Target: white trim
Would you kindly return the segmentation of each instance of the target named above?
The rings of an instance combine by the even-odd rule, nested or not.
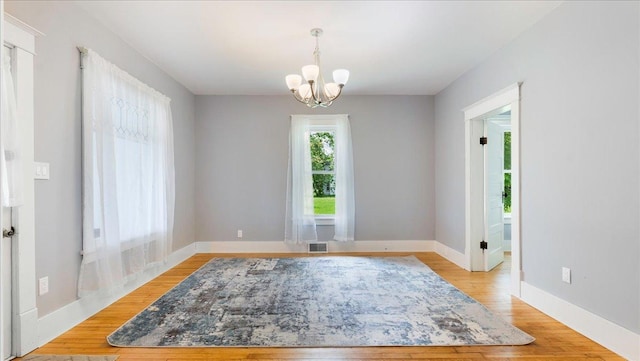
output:
[[[13,222],[18,232],[12,240],[12,274],[14,282],[12,286],[12,305],[13,313],[12,340],[13,348],[11,353],[17,356],[23,356],[37,347],[37,340],[35,336],[37,328],[37,312],[35,288],[36,279],[35,264],[35,200],[32,164],[34,160],[34,69],[35,36],[43,34],[4,12],[3,20],[4,36],[2,41],[12,47],[15,85],[18,116],[21,120],[21,126],[20,130],[24,177],[23,194],[24,201],[21,207],[15,209],[17,222]]]
[[[307,244],[289,244],[282,241],[215,241],[213,242],[196,242],[196,253],[307,253]],[[385,241],[378,240],[374,241],[362,241],[346,242],[328,241],[330,253],[341,252],[430,252],[434,250],[434,245],[435,241],[427,240],[391,240]]]
[[[18,27],[22,30],[26,32],[35,37],[45,36],[46,35],[42,32],[22,21],[10,14],[5,12],[4,15],[4,19],[9,22]]]
[[[36,333],[38,322],[38,312],[37,308],[32,308],[27,311],[14,316],[13,340],[13,344],[18,346],[15,353],[20,358],[38,347],[37,331]]]
[[[4,304],[4,296],[11,292],[11,285],[9,285],[5,282],[3,282],[5,265],[3,263],[7,258],[11,257],[11,254],[5,256],[4,245],[0,244],[0,297],[3,297],[0,301],[0,332],[5,332],[5,329],[12,328],[11,321],[11,315],[7,318],[5,315]],[[0,61],[3,61],[5,57],[5,53],[9,50],[4,46],[5,28],[4,0],[0,0],[0,46]],[[11,330],[8,345],[5,340],[5,335],[0,336],[0,360],[13,357],[14,353],[11,346],[14,336]],[[0,71],[0,84],[4,82],[2,71]],[[4,198],[3,192],[0,186],[0,199]],[[3,216],[0,216],[0,230],[3,226],[2,221]],[[1,130],[0,132],[0,139],[1,137]]]
[[[119,299],[158,276],[162,273],[176,266],[196,253],[196,244],[191,244],[172,253],[168,258],[167,262],[161,266],[147,271],[133,282],[129,284],[125,285],[124,289],[119,293],[106,298],[97,296],[88,296],[77,300],[53,312],[38,319],[38,328],[37,337],[38,345],[42,346],[90,317]]]
[[[576,331],[618,354],[626,359],[640,361],[640,335],[613,323],[603,318],[566,301],[533,286],[525,282],[521,282],[522,300],[539,310]]]
[[[349,117],[349,114],[312,114],[314,115],[308,114],[292,114],[291,119],[297,118],[310,119],[310,125],[316,127],[320,128],[326,126],[332,126],[336,125],[336,119],[340,117]]]
[[[316,215],[315,217],[316,225],[319,226],[334,226],[335,224],[335,216],[333,215]]]
[[[522,266],[521,261],[522,257],[521,252],[522,235],[521,232],[521,191],[520,180],[521,174],[520,155],[521,151],[520,140],[520,98],[518,94],[518,98],[511,103],[511,180],[511,276],[511,293],[517,297],[521,297]]]
[[[7,13],[4,13],[4,29],[5,33],[3,41],[8,44],[14,47],[18,47],[34,55],[35,55],[35,37],[44,35],[43,33],[30,26],[18,19]]]
[[[464,254],[437,241],[434,241],[434,251],[439,255],[458,266],[459,267],[464,269],[468,271],[470,270],[470,264],[468,263],[468,259]]]
[[[472,165],[471,161],[472,153],[471,147],[472,121],[485,117],[489,117],[491,113],[498,114],[504,107],[510,107],[511,113],[511,135],[512,177],[511,181],[512,187],[512,224],[511,247],[512,256],[511,271],[511,294],[520,297],[521,266],[520,201],[520,107],[520,83],[515,83],[463,109],[465,122],[465,255],[467,259],[466,264],[472,265],[471,231],[472,221],[472,184],[471,177]]]
[[[511,103],[520,99],[519,93],[520,83],[515,83],[477,102],[462,109],[465,114],[465,120],[471,120]]]

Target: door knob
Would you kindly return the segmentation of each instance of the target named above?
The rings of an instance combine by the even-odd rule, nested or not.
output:
[[[12,226],[10,230],[5,229],[4,228],[2,233],[3,237],[4,238],[9,238],[15,235],[15,228]]]

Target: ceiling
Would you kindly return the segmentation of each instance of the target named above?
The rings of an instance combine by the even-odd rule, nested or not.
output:
[[[319,27],[325,31],[320,38],[321,61],[324,76],[330,80],[333,69],[346,68],[352,73],[343,94],[398,94],[427,95],[436,94],[464,73],[474,67],[557,7],[561,1],[184,1],[115,1],[77,0],[77,4],[195,94],[236,95],[275,95],[288,93],[284,80],[286,74],[299,73],[302,66],[313,62],[314,39],[310,34],[310,28]]]

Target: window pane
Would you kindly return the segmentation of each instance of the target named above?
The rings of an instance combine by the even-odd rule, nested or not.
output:
[[[313,174],[314,198],[314,213],[317,215],[331,215],[335,214],[335,177],[331,174]]]
[[[503,197],[504,213],[511,213],[511,173],[505,173],[504,176],[504,190]]]
[[[504,135],[504,169],[506,170],[510,170],[511,168],[511,132],[505,132]]]
[[[314,197],[331,197],[335,196],[335,176],[332,174],[312,174],[313,179]]]
[[[312,163],[312,170],[317,171],[334,171],[334,147],[335,145],[333,132],[312,132],[310,135],[311,159]]]
[[[318,197],[314,198],[314,215],[335,215],[335,197]]]

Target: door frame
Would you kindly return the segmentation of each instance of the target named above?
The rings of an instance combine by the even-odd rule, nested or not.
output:
[[[16,90],[17,112],[20,119],[21,147],[24,177],[23,196],[24,204],[13,210],[14,224],[16,228],[16,235],[12,242],[12,321],[12,353],[16,356],[22,356],[38,347],[38,335],[37,331],[38,315],[36,304],[35,239],[35,209],[34,174],[34,72],[35,38],[44,34],[8,14],[2,12],[3,33],[2,43],[9,45],[12,49],[13,64],[15,64],[14,75],[14,83]]]
[[[473,190],[473,180],[478,176],[474,161],[482,150],[471,146],[476,139],[472,139],[474,123],[503,108],[510,107],[511,111],[511,133],[512,201],[511,268],[511,294],[517,297],[521,296],[521,277],[522,273],[521,262],[521,212],[520,201],[521,197],[520,176],[520,89],[521,83],[515,83],[463,109],[465,124],[465,254],[466,268],[471,271],[483,271],[472,264],[473,257],[477,252],[481,252],[479,245],[472,245],[473,231],[472,225],[484,221],[481,213],[479,220],[476,212],[472,212],[473,206],[479,202],[483,202],[484,193]]]

